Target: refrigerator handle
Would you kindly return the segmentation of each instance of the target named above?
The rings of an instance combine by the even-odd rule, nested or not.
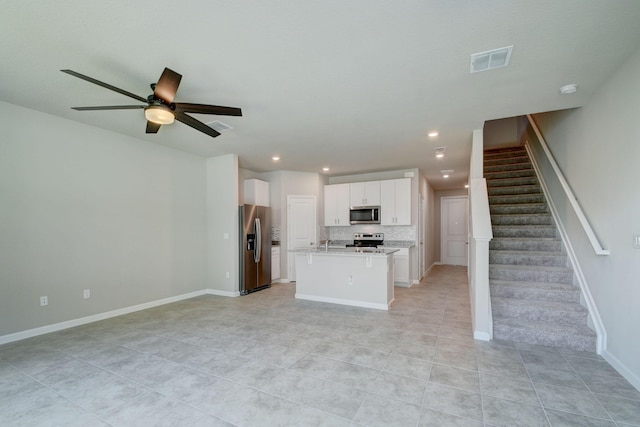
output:
[[[256,238],[255,244],[254,255],[254,260],[257,264],[260,260],[261,256],[261,248],[262,244],[261,239],[262,239],[261,232],[261,227],[260,218],[255,218],[254,226]]]

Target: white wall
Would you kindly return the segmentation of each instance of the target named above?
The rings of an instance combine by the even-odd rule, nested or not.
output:
[[[233,154],[206,159],[207,239],[207,287],[220,295],[233,296],[239,295],[239,182],[238,156]],[[225,277],[228,272],[230,277]]]
[[[0,101],[1,132],[0,145],[0,336],[199,290],[205,288],[206,209],[205,200],[205,159],[143,141],[9,104]],[[41,308],[38,300],[41,295],[49,296],[49,305]],[[91,290],[91,299],[82,299],[83,288]]]
[[[287,227],[287,196],[292,195],[310,195],[316,197],[316,218],[320,218],[321,203],[320,190],[322,187],[320,174],[314,173],[310,173],[286,171],[279,172],[280,182],[280,201],[279,199],[281,225],[280,229],[281,233],[281,274],[284,276],[288,271],[288,266],[289,260],[287,238],[288,240]],[[319,238],[319,232],[317,229],[317,237]]]
[[[632,235],[640,235],[640,202],[638,186],[640,182],[640,82],[640,49],[594,94],[587,105],[579,109],[536,115],[535,118],[558,163],[603,246],[611,251],[611,256],[596,256],[575,216],[567,204],[558,203],[561,219],[568,233],[607,332],[608,340],[605,357],[640,389],[640,341],[637,328],[640,323],[640,250],[632,248]],[[561,199],[556,185],[551,191],[554,200]]]

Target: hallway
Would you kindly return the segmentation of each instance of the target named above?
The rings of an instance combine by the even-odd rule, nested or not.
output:
[[[244,297],[228,298],[208,295],[14,343],[0,346],[0,425],[129,426],[155,425],[215,426],[527,426],[617,426],[640,425],[640,394],[596,354],[506,342],[479,342],[472,339],[466,267],[436,266],[421,283],[410,288],[395,288],[396,300],[389,312],[293,299],[295,284],[282,284]]]

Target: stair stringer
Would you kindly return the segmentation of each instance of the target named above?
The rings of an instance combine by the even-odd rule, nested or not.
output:
[[[572,246],[564,225],[560,220],[560,216],[556,207],[553,201],[549,196],[550,192],[542,174],[536,159],[530,146],[530,142],[527,140],[524,145],[528,154],[537,177],[557,228],[560,237],[566,250],[568,259],[573,269],[575,279],[581,291],[581,302],[583,302],[589,313],[588,324],[595,332],[597,337],[596,342],[596,350],[597,354],[601,354],[606,350],[607,338],[607,333],[594,300],[590,292],[589,287]]]

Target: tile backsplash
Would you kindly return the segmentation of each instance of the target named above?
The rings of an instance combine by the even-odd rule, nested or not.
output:
[[[274,241],[280,241],[280,225],[273,225],[271,228],[271,240]]]
[[[369,225],[353,225],[346,227],[321,227],[320,236],[325,236],[334,241],[341,240],[353,240],[354,233],[384,233],[384,239],[391,241],[414,241],[416,237],[416,226],[391,226]]]

